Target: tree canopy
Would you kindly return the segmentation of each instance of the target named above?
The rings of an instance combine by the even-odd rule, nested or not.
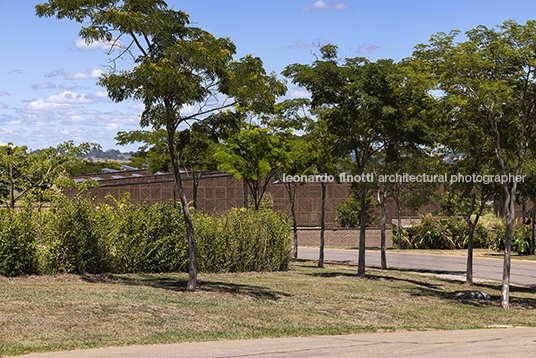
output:
[[[514,21],[507,21],[492,30],[482,25],[465,33],[467,40],[455,43],[455,38],[459,35],[459,31],[453,31],[448,34],[442,33],[432,36],[429,44],[418,45],[413,55],[413,63],[417,76],[429,83],[429,88],[439,90],[443,102],[449,107],[448,120],[448,130],[454,131],[460,138],[469,139],[467,135],[473,134],[473,140],[491,144],[501,175],[512,174],[516,176],[521,174],[525,160],[536,131],[536,60],[534,56],[536,48],[536,21],[528,21],[524,26]],[[517,180],[502,182],[505,199],[506,227],[506,241],[501,305],[505,308],[509,308],[510,258]]]
[[[308,90],[311,94],[312,109],[321,109],[318,116],[319,120],[326,122],[326,127],[337,138],[333,150],[334,156],[351,158],[353,164],[352,173],[359,175],[363,174],[367,165],[375,153],[381,150],[395,150],[396,146],[403,145],[410,146],[428,141],[430,130],[423,119],[423,108],[428,102],[428,96],[420,87],[413,87],[395,63],[391,60],[380,60],[373,62],[361,57],[339,60],[337,56],[338,46],[327,45],[320,48],[321,56],[310,65],[294,64],[287,66],[283,74],[291,78],[293,82]],[[361,224],[358,275],[364,278],[365,270],[365,210],[361,210]],[[361,184],[361,208],[365,208],[366,184],[364,180]]]
[[[233,60],[236,48],[229,38],[217,38],[205,31],[191,25],[187,14],[169,8],[165,2],[160,0],[99,0],[95,1],[79,0],[63,1],[51,0],[35,7],[38,16],[67,18],[84,24],[79,34],[86,42],[101,41],[112,42],[121,53],[111,61],[111,70],[99,80],[99,84],[106,88],[111,99],[118,102],[131,98],[143,101],[145,108],[141,116],[140,126],[155,129],[165,128],[171,164],[181,201],[186,224],[189,248],[190,272],[188,289],[195,290],[197,281],[196,246],[188,205],[182,184],[179,168],[180,153],[177,152],[176,135],[180,125],[186,126],[193,121],[199,121],[211,113],[236,106],[248,107],[254,111],[270,111],[276,98],[287,90],[274,74],[269,74],[264,70],[262,60],[249,54],[238,61]],[[116,68],[116,60],[125,54],[131,54],[135,64],[134,68],[127,70]],[[187,106],[194,107],[193,113],[184,111]]]

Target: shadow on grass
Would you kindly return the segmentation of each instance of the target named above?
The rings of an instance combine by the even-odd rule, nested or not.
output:
[[[145,276],[133,277],[126,277],[122,275],[105,274],[99,275],[81,275],[80,278],[89,283],[105,283],[120,284],[136,286],[143,286],[180,292],[188,292],[187,287],[188,282],[187,279],[158,277],[149,277]],[[218,282],[198,280],[196,292],[209,292],[214,293],[247,296],[252,298],[270,300],[278,300],[282,298],[292,296],[284,292],[269,289],[265,287],[253,285],[242,284],[223,282]]]
[[[501,283],[494,283],[490,282],[482,283],[476,283],[472,286],[465,285],[464,279],[466,272],[462,271],[428,270],[392,269],[388,269],[383,271],[373,270],[367,270],[366,279],[373,281],[405,282],[413,285],[409,294],[414,297],[432,297],[450,302],[479,307],[500,307],[501,293]],[[512,297],[512,294],[534,294],[536,291],[536,285],[532,287],[515,286],[510,285],[510,304],[512,309],[521,310],[536,309],[536,298],[528,297]],[[461,275],[464,280],[455,280],[448,278],[435,276],[434,279],[440,283],[431,283],[424,280],[415,279],[407,277],[401,278],[379,273],[392,271],[411,273],[413,272],[422,273],[428,273],[434,275],[448,274],[449,275]],[[352,277],[357,278],[357,272],[353,270],[355,266],[351,265],[352,270],[347,272],[335,271],[328,270],[319,272],[312,272],[302,273],[305,275],[324,278],[347,277]],[[462,299],[455,296],[454,292],[464,290],[484,291],[490,294],[491,300],[475,299]],[[443,283],[451,285],[457,283],[459,284],[459,289],[451,290],[445,290]],[[310,268],[316,268],[313,262],[309,261],[309,265],[299,265]]]

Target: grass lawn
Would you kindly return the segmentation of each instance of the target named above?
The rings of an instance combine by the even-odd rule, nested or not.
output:
[[[479,283],[473,288],[491,293],[492,301],[462,300],[455,298],[454,291],[471,289],[459,282],[433,276],[394,270],[369,270],[367,279],[357,279],[355,270],[343,265],[329,265],[324,269],[317,269],[312,262],[300,261],[293,263],[289,272],[229,274],[199,274],[199,290],[192,292],[185,291],[187,274],[71,275],[0,278],[0,355],[11,355],[37,351],[47,351],[119,345],[248,338],[432,329],[464,329],[503,326],[536,326],[536,298],[534,289],[511,287],[511,311],[500,309],[500,283]]]

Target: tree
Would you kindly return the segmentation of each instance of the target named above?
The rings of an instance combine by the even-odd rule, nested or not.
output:
[[[197,283],[197,270],[196,247],[192,223],[179,169],[180,154],[177,150],[176,134],[181,125],[201,120],[209,114],[238,105],[249,106],[258,111],[270,110],[276,97],[287,89],[272,75],[267,74],[260,59],[249,55],[238,61],[232,61],[236,46],[227,38],[216,38],[206,31],[190,26],[188,14],[170,9],[163,0],[125,0],[120,2],[115,0],[101,0],[97,1],[75,0],[67,2],[51,0],[35,7],[38,16],[66,18],[85,24],[79,34],[86,42],[101,41],[113,42],[115,47],[121,47],[121,42],[126,42],[117,58],[128,53],[133,54],[136,66],[130,70],[117,70],[113,61],[111,71],[99,79],[99,84],[107,89],[109,97],[117,102],[131,98],[142,100],[145,106],[140,122],[141,127],[162,128],[166,130],[170,160],[185,219],[189,253],[189,269],[188,290],[195,290]],[[195,106],[194,114],[184,114],[184,106]],[[226,97],[222,103],[218,96]]]
[[[217,171],[217,164],[213,157],[213,153],[220,141],[227,138],[233,133],[239,130],[239,126],[236,112],[227,113],[215,113],[199,122],[195,122],[188,128],[177,132],[175,140],[178,158],[182,167],[191,172],[192,178],[192,200],[194,209],[197,209],[197,196],[199,184],[205,171]],[[142,142],[143,144],[133,155],[133,165],[140,167],[148,164],[147,171],[154,174],[159,171],[168,172],[171,166],[167,138],[167,133],[164,128],[152,131],[144,131],[138,130],[127,132],[119,132],[115,138],[118,144],[123,145]]]
[[[306,139],[310,146],[308,165],[307,171],[313,174],[320,175],[321,193],[320,246],[318,267],[322,268],[324,264],[325,222],[326,180],[330,175],[336,176],[337,163],[338,161],[335,155],[337,143],[335,136],[329,130],[326,122],[321,119],[323,109],[320,108],[313,112],[319,119],[310,123],[307,127]]]
[[[214,155],[218,163],[218,168],[230,173],[238,180],[242,179],[246,183],[253,198],[255,211],[259,209],[262,200],[268,186],[274,177],[284,161],[284,157],[288,151],[288,137],[289,133],[274,133],[270,128],[262,128],[255,124],[246,124],[245,128],[229,138],[219,147]]]
[[[68,177],[73,169],[82,162],[81,156],[96,146],[86,143],[77,146],[71,141],[61,144],[56,147],[51,147],[31,152],[26,146],[15,146],[11,144],[0,146],[0,186],[4,188],[3,193],[0,197],[0,202],[4,202],[9,207],[14,209],[17,202],[24,199],[34,202],[41,203],[57,190],[52,187],[60,176]]]
[[[481,128],[475,128],[471,121],[461,120],[458,113],[456,123],[446,133],[444,139],[445,147],[449,152],[450,161],[448,168],[451,178],[457,178],[447,187],[448,195],[456,195],[458,208],[454,214],[463,216],[469,227],[468,238],[468,248],[466,278],[466,285],[473,286],[473,250],[474,232],[487,201],[497,193],[497,186],[493,182],[473,181],[466,181],[465,178],[471,177],[473,173],[479,173],[479,175],[489,177],[492,173],[496,173],[498,168],[493,149],[493,143],[482,132]],[[457,136],[463,133],[464,141]]]
[[[387,269],[386,244],[386,216],[388,183],[385,181],[381,181],[377,180],[376,183],[377,194],[376,198],[381,210],[380,227],[380,266],[382,270]],[[372,162],[372,172],[377,179],[379,175],[391,175],[392,171],[391,166],[384,159],[383,153],[379,153],[379,155],[374,158]]]
[[[165,129],[159,129],[154,131],[140,130],[136,130],[127,132],[123,131],[118,132],[115,138],[117,145],[125,145],[137,143],[144,143],[132,154],[130,164],[138,168],[146,167],[148,172],[155,173],[159,171],[168,172],[171,166],[167,140],[167,133]]]
[[[536,176],[533,174],[528,176],[529,179],[519,184],[519,191],[522,196],[532,201],[532,208],[528,211],[528,215],[530,218],[531,232],[530,249],[530,253],[534,255],[536,246],[535,239],[535,235],[536,213]],[[528,223],[524,219],[523,224]]]
[[[362,176],[372,156],[382,148],[386,148],[397,142],[417,143],[426,138],[427,130],[420,119],[420,107],[422,102],[426,102],[426,96],[424,92],[413,89],[406,85],[398,68],[391,60],[380,60],[372,63],[364,58],[349,58],[341,62],[337,58],[337,46],[327,45],[320,49],[321,58],[314,61],[312,65],[293,64],[286,67],[282,74],[291,78],[292,82],[305,88],[311,93],[313,109],[324,108],[319,118],[328,124],[329,129],[336,138],[341,151],[335,154],[341,157],[351,156],[353,163],[353,175]],[[365,277],[365,210],[361,210],[358,270],[358,277]],[[366,182],[361,180],[361,208],[365,208]]]
[[[522,172],[526,154],[536,131],[536,63],[534,59],[534,53],[536,49],[536,21],[529,21],[524,25],[520,25],[513,21],[507,21],[493,30],[481,25],[465,33],[467,40],[461,43],[453,41],[460,31],[453,31],[449,34],[442,33],[432,36],[429,44],[418,45],[413,55],[416,72],[421,74],[431,84],[430,88],[440,89],[440,95],[448,101],[453,109],[449,118],[452,124],[458,120],[472,121],[475,128],[481,128],[487,139],[492,142],[497,162],[500,169],[500,178],[505,198],[506,231],[501,300],[501,307],[509,309],[510,261],[513,225],[515,217],[515,203],[519,177]],[[462,118],[458,119],[457,113],[462,113]]]
[[[296,197],[298,185],[304,184],[297,181],[284,180],[286,176],[292,176],[304,174],[306,173],[310,164],[310,143],[301,135],[294,133],[289,138],[289,150],[285,156],[279,173],[283,178],[282,182],[288,194],[291,214],[293,225],[294,259],[298,257],[298,233],[296,211]],[[276,106],[276,115],[271,122],[274,127],[284,131],[289,129],[301,131],[312,120],[308,110],[311,102],[307,99],[292,99],[283,101]]]

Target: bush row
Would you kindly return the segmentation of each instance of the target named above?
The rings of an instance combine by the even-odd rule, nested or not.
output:
[[[445,218],[436,218],[431,215],[427,215],[422,217],[420,224],[403,229],[401,239],[402,247],[408,249],[466,249],[468,244],[468,239],[469,227],[467,223],[463,218],[456,216]],[[473,237],[473,248],[495,248],[495,237],[484,227],[480,224],[477,224]],[[395,232],[392,238],[394,246],[398,241],[397,231],[397,227],[395,227]]]
[[[7,276],[40,273],[88,273],[165,272],[188,271],[188,248],[185,225],[181,207],[172,203],[150,206],[134,204],[126,196],[117,201],[110,198],[111,204],[96,203],[80,196],[57,198],[48,210],[40,214],[28,208],[17,211],[7,210],[0,211],[0,274]],[[220,216],[212,216],[197,212],[191,212],[197,246],[198,271],[203,272],[230,272],[286,270],[290,259],[291,249],[290,219],[285,214],[264,210],[233,209]]]

